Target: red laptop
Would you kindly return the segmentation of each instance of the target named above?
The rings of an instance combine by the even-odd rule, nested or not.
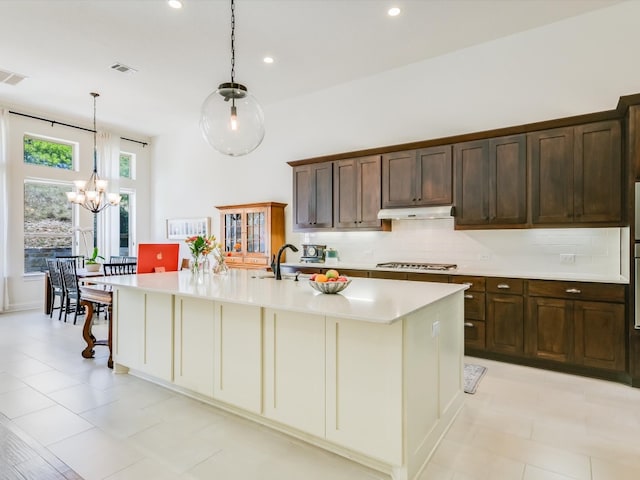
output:
[[[179,247],[179,243],[146,244],[142,243],[138,245],[137,274],[146,273],[154,273],[174,271],[178,271]]]

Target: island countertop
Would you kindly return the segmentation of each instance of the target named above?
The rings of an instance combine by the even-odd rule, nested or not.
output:
[[[334,317],[384,324],[389,324],[427,305],[467,288],[466,285],[455,284],[360,278],[353,278],[350,286],[338,294],[323,294],[315,291],[303,277],[298,281],[287,279],[277,281],[272,278],[264,278],[266,273],[253,270],[231,269],[226,275],[206,274],[201,282],[193,278],[190,271],[186,271],[114,276],[92,278],[91,282],[127,288],[135,288],[153,292],[159,292],[257,306],[303,312],[315,312]]]

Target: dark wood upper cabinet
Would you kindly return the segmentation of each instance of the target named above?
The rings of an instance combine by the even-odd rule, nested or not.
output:
[[[293,167],[293,214],[294,218],[293,225],[293,230],[317,229],[333,227],[333,162],[327,162]]]
[[[515,135],[492,139],[467,142],[454,145],[456,226],[502,226],[525,225],[527,220],[526,135]]]
[[[532,225],[570,225],[575,223],[620,225],[624,224],[623,211],[623,174],[621,148],[621,131],[620,122],[614,120],[532,133],[528,135],[528,152],[530,163]]]
[[[389,153],[382,156],[382,204],[383,208],[437,205],[448,205],[452,203],[452,156],[450,144],[428,148]]]
[[[381,228],[382,222],[376,217],[381,207],[381,155],[334,161],[334,197],[333,201],[334,213],[334,227],[340,229],[364,228],[373,229]]]

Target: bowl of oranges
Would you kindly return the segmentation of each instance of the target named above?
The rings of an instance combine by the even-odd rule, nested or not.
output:
[[[323,274],[313,274],[309,279],[309,285],[316,290],[322,293],[329,294],[335,294],[346,289],[351,282],[346,276],[340,275],[338,271],[334,269],[330,269]]]

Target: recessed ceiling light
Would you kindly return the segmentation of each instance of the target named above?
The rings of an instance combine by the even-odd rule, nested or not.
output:
[[[183,5],[181,1],[179,0],[168,0],[168,4],[171,8],[178,9],[182,8]]]
[[[396,7],[393,7],[388,10],[388,15],[394,17],[399,15],[401,11],[400,8]]]
[[[274,58],[269,56],[265,56],[263,59],[263,62],[267,64],[271,64],[274,63]]]

